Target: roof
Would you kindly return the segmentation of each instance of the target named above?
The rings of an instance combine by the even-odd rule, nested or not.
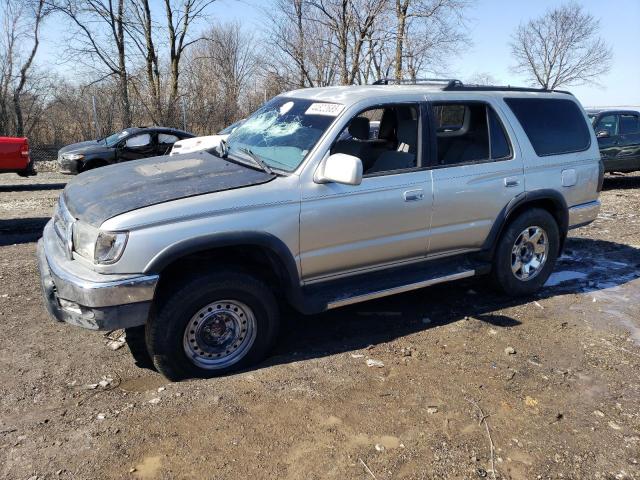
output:
[[[618,114],[638,114],[640,110],[635,110],[627,108],[588,108],[584,110],[586,110],[587,114],[594,115],[598,115],[603,113]]]
[[[570,95],[568,92],[519,87],[503,86],[489,86],[465,85],[458,81],[445,82],[439,81],[433,81],[428,83],[416,84],[407,84],[334,86],[299,89],[284,93],[283,96],[300,98],[322,102],[331,102],[345,104],[353,104],[363,100],[379,97],[400,97],[408,94],[437,96],[445,98],[455,93],[480,93],[499,97],[521,93],[529,95],[551,95],[555,94]]]

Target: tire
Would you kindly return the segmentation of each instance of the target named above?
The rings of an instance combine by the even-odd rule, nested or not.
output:
[[[498,243],[494,257],[492,272],[494,283],[506,294],[512,296],[528,296],[539,290],[548,279],[554,268],[558,256],[560,243],[559,227],[554,217],[545,209],[533,208],[522,213],[510,222],[502,234]],[[542,234],[538,235],[541,230]]]
[[[208,378],[227,374],[254,365],[265,357],[276,339],[279,327],[279,314],[276,300],[271,290],[260,280],[251,275],[228,269],[212,274],[204,274],[191,278],[172,289],[163,290],[169,296],[160,299],[146,327],[146,342],[148,351],[157,370],[170,380],[177,381],[188,378]]]

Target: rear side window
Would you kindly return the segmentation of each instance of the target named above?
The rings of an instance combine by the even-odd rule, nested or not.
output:
[[[620,114],[620,134],[628,134],[637,133],[640,131],[639,118],[637,115],[629,114]]]
[[[584,116],[576,104],[570,100],[551,98],[505,98],[505,101],[517,118],[524,130],[538,156],[544,156],[582,151],[589,148],[591,137]]]
[[[158,143],[163,144],[172,144],[178,141],[179,140],[177,136],[170,134],[163,133],[159,133],[158,136]]]
[[[511,158],[511,148],[503,126],[495,111],[488,105],[482,102],[474,101],[469,103],[461,102],[446,104],[436,104],[431,107],[436,131],[438,165],[450,166],[499,160]]]

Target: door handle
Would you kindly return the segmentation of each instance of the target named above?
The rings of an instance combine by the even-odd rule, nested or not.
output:
[[[403,197],[405,202],[415,201],[419,201],[424,199],[424,194],[423,190],[420,189],[416,190],[404,191]]]
[[[515,187],[519,185],[521,183],[520,182],[517,178],[511,177],[509,177],[504,179],[504,183],[505,187],[509,188],[510,187]]]

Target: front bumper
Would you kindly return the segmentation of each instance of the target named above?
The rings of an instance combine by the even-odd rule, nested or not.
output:
[[[68,174],[76,174],[80,173],[80,160],[68,160],[62,157],[58,157],[58,162],[59,168],[58,166],[59,173]]]
[[[569,228],[572,229],[587,225],[596,219],[602,203],[598,200],[586,203],[574,206],[568,209],[569,211]]]
[[[137,326],[146,323],[159,276],[155,275],[107,275],[99,274],[79,264],[78,260],[70,260],[64,257],[50,222],[45,227],[43,238],[39,240],[37,252],[42,288],[46,309],[53,319],[96,330],[109,330]]]

